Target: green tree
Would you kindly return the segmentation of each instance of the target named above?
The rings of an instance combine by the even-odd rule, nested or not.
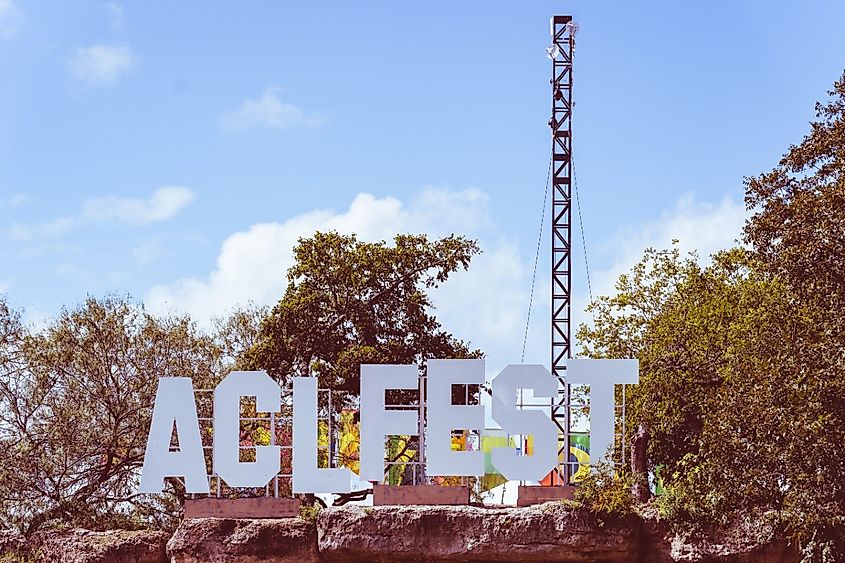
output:
[[[668,252],[649,250],[630,275],[621,276],[615,296],[601,298],[591,306],[597,318],[593,327],[582,326],[579,333],[586,355],[597,357],[637,357],[640,361],[641,383],[628,390],[627,429],[644,423],[651,433],[648,455],[652,470],[659,466],[668,494],[661,502],[673,520],[687,525],[726,524],[745,513],[775,509],[797,544],[807,545],[813,537],[832,540],[841,529],[842,507],[831,501],[839,462],[829,452],[817,453],[815,445],[838,439],[842,430],[828,427],[833,414],[812,389],[824,374],[811,372],[816,367],[794,349],[796,345],[824,338],[813,318],[818,313],[813,308],[796,305],[788,285],[761,269],[751,254],[739,248],[714,255],[712,265],[701,268],[693,257],[682,259],[676,249]]]
[[[781,368],[785,383],[782,392],[800,405],[793,417],[793,431],[813,453],[802,457],[796,452],[785,452],[791,461],[803,468],[802,480],[783,485],[791,491],[788,508],[793,517],[808,523],[805,540],[820,550],[831,549],[845,559],[845,317],[845,191],[845,77],[845,72],[830,90],[827,102],[816,103],[816,117],[802,142],[790,147],[779,163],[770,172],[746,179],[746,204],[754,214],[746,227],[745,236],[762,268],[788,283],[792,307],[788,315],[805,317],[810,328],[795,333],[785,344],[791,350],[791,361]]]
[[[796,298],[817,303],[832,310],[841,310],[845,304],[845,240],[845,72],[829,93],[830,101],[816,104],[816,120],[811,123],[810,133],[797,145],[792,145],[776,167],[767,173],[746,179],[746,205],[754,214],[745,229],[746,238],[766,268],[789,282]],[[829,315],[823,320],[839,338],[845,330],[845,324],[840,315]]]
[[[475,242],[456,235],[431,242],[425,235],[396,235],[393,244],[360,242],[355,236],[328,232],[301,239],[294,251],[296,264],[288,271],[288,287],[283,297],[262,323],[257,342],[247,354],[245,363],[255,369],[263,369],[282,382],[295,375],[311,375],[319,378],[321,387],[339,390],[353,396],[359,393],[359,366],[363,363],[421,364],[425,359],[478,357],[480,353],[442,329],[432,312],[432,304],[426,292],[444,282],[458,268],[467,268],[473,255],[480,252]]]
[[[210,337],[198,334],[186,317],[157,319],[123,298],[89,299],[76,308],[62,311],[58,319],[39,332],[22,325],[19,314],[0,301],[0,447],[0,525],[18,527],[30,532],[53,522],[96,528],[153,525],[169,526],[178,514],[181,491],[176,481],[168,483],[170,495],[156,496],[136,494],[158,377],[191,376],[197,388],[213,386],[222,369],[220,349]]]
[[[845,296],[845,76],[834,85],[829,103],[817,105],[817,118],[804,140],[790,149],[773,171],[746,180],[746,203],[753,214],[744,231],[750,249],[735,249],[715,254],[711,266],[701,267],[694,256],[682,259],[676,249],[662,253],[650,249],[631,273],[620,278],[615,295],[601,298],[591,305],[596,321],[578,332],[586,354],[597,357],[639,357],[642,382],[629,391],[628,430],[643,422],[650,430],[649,458],[652,468],[661,466],[668,494],[659,502],[674,520],[688,525],[723,524],[744,513],[773,510],[794,544],[801,547],[807,561],[827,561],[845,557],[845,323],[841,319]]]
[[[244,306],[238,306],[232,309],[226,317],[220,317],[213,320],[213,335],[227,367],[233,369],[249,369],[245,364],[247,354],[257,343],[262,321],[269,315],[269,307],[256,305],[251,303]]]

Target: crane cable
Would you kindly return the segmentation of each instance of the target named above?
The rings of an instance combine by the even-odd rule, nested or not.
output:
[[[527,317],[524,333],[523,345],[522,350],[521,363],[524,363],[530,320],[536,281],[536,277],[542,240],[546,210],[548,198],[549,186],[553,162],[553,154],[550,154],[546,180],[539,232],[535,255]]]
[[[537,271],[544,228],[546,209],[548,198],[549,184],[553,162],[552,161],[553,155],[550,155],[549,165],[547,173],[538,239],[535,255],[531,285],[529,303],[523,341],[521,363],[524,363],[528,335],[535,288]],[[572,160],[572,172],[575,198],[581,236],[589,298],[590,303],[594,301],[592,290],[587,247],[585,231],[584,232],[582,213],[574,157]]]
[[[589,303],[594,302],[591,284],[590,269],[589,270],[586,235],[584,230],[582,216],[575,164],[574,158],[572,158],[572,169],[577,211],[582,242],[587,283],[589,298]]]

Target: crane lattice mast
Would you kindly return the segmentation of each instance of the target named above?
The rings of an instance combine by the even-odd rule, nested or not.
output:
[[[552,417],[559,431],[558,453],[559,457],[558,475],[555,484],[569,485],[572,472],[569,463],[570,439],[570,392],[566,380],[566,361],[572,357],[571,342],[571,306],[572,270],[571,249],[572,245],[571,198],[572,172],[572,69],[574,46],[574,26],[571,16],[555,16],[551,20],[552,44],[548,51],[552,62],[552,113],[550,121],[552,144],[552,178],[551,295],[551,358],[552,372],[559,382],[557,398],[552,400]]]

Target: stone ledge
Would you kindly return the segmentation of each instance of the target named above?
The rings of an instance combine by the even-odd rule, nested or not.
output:
[[[469,487],[464,486],[414,485],[397,486],[383,485],[373,485],[373,504],[377,506],[442,505],[468,505],[470,498]]]
[[[251,520],[241,519],[200,518],[183,520],[173,536],[167,543],[167,553],[172,563],[221,563],[225,562],[250,563],[258,562],[277,563],[305,563],[321,561],[317,552],[317,534],[315,524],[299,518],[261,519]]]
[[[557,502],[523,508],[492,508],[469,506],[340,507],[323,509],[318,516],[318,549],[324,561],[351,562],[365,560],[384,562],[417,561],[435,562],[470,561],[503,562],[531,562],[636,561],[640,526],[635,518],[601,526],[587,513],[568,508]]]
[[[551,501],[570,500],[574,499],[575,487],[571,486],[528,486],[520,485],[518,487],[517,506],[524,507]]]
[[[187,499],[184,505],[184,517],[192,519],[197,518],[230,518],[250,519],[269,518],[273,519],[294,517],[299,515],[301,503],[300,499],[275,497],[256,497],[254,498],[228,499],[219,498]]]
[[[600,522],[583,510],[570,508],[557,501],[525,508],[465,506],[422,506],[340,507],[321,510],[316,523],[298,518],[270,519],[232,519],[208,518],[184,520],[168,543],[168,534],[160,531],[121,531],[93,532],[85,530],[42,531],[27,539],[16,532],[0,531],[0,560],[81,563],[192,563],[205,562],[264,563],[356,561],[386,562],[407,561],[440,562],[462,561],[517,562],[629,561],[633,563],[672,563],[677,562],[796,563],[801,555],[787,546],[767,514],[747,514],[727,529],[694,536],[672,532],[660,518],[654,505],[641,506],[642,516]]]
[[[166,546],[169,536],[166,532],[145,530],[137,531],[115,530],[97,532],[79,529],[64,531],[47,531],[38,533],[33,539],[36,547],[34,559],[40,562],[85,563],[167,563]]]

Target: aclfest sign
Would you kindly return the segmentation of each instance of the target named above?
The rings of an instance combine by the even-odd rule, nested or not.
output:
[[[360,476],[345,468],[322,468],[318,467],[317,379],[309,377],[293,377],[293,446],[292,493],[349,493],[356,480],[382,482],[385,476],[385,436],[419,434],[420,424],[418,410],[389,410],[385,402],[386,390],[419,390],[419,371],[417,365],[362,365],[360,407]],[[535,398],[557,399],[558,381],[543,365],[509,365],[492,380],[491,417],[507,435],[533,436],[532,455],[521,455],[514,447],[502,447],[492,450],[492,463],[507,480],[539,481],[558,465],[558,429],[546,412],[519,408],[516,401],[519,389],[532,390]],[[192,380],[188,378],[168,377],[159,380],[139,490],[143,493],[163,492],[165,477],[183,477],[187,493],[210,493]],[[455,429],[483,431],[485,423],[484,405],[452,405],[452,386],[485,383],[484,360],[428,360],[424,454],[428,476],[481,476],[484,472],[484,453],[480,451],[453,451],[451,436]],[[280,412],[282,388],[263,371],[238,371],[230,373],[213,391],[213,471],[231,487],[263,487],[280,472],[280,446],[255,446],[255,461],[240,461],[240,410],[242,397],[255,397],[257,412]],[[614,385],[638,383],[638,360],[570,359],[567,364],[567,383],[590,385],[590,441],[594,457],[601,457],[613,444],[614,424]],[[179,444],[178,452],[170,449],[174,424]]]

